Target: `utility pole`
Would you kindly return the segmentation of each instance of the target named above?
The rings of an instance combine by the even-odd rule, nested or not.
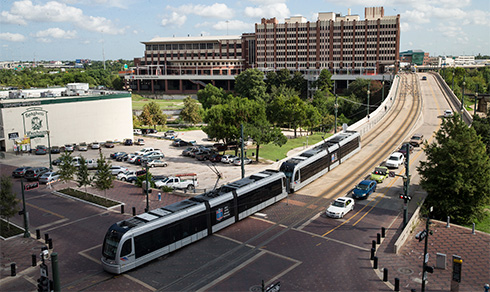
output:
[[[367,115],[369,118],[369,114],[370,98],[370,86],[371,80],[369,80],[367,94]]]
[[[335,133],[337,133],[337,122],[338,106],[338,96],[339,95],[335,94],[335,102],[334,106],[335,114]]]
[[[408,202],[409,202],[411,198],[409,195],[410,176],[409,171],[409,167],[410,145],[411,144],[407,143],[405,144],[406,154],[405,168],[404,187],[404,209],[403,222],[404,228],[407,226],[408,222]]]
[[[52,165],[51,147],[50,142],[50,131],[48,130],[46,131],[48,139],[48,140],[49,160],[49,168],[51,172],[53,170]]]
[[[28,228],[28,222],[26,206],[25,200],[24,189],[23,177],[21,175],[21,188],[22,196],[23,210],[22,210],[24,221],[24,227],[25,231],[24,234],[24,238],[29,238],[30,236],[30,234]]]
[[[433,273],[433,267],[429,267],[427,264],[429,258],[428,251],[428,238],[430,233],[429,229],[430,219],[430,212],[432,212],[433,207],[430,207],[429,213],[428,213],[426,222],[425,237],[424,255],[423,260],[423,271],[421,289],[422,292],[425,292],[425,283],[427,279],[427,272],[432,273]]]
[[[241,177],[243,178],[245,177],[244,160],[245,159],[244,154],[244,137],[243,128],[243,124],[241,124]]]

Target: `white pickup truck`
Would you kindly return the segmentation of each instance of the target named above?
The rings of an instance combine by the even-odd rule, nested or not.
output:
[[[144,155],[151,152],[157,151],[162,152],[158,149],[155,149],[151,147],[146,147],[148,148],[144,148],[136,152],[134,152],[138,155]]]
[[[187,189],[191,190],[197,188],[198,184],[197,174],[191,173],[193,174],[179,174],[174,176],[170,176],[162,180],[158,181],[155,182],[155,187],[160,188],[164,186],[170,187],[176,189]]]

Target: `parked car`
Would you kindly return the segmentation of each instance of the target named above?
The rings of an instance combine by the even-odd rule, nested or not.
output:
[[[414,134],[411,138],[409,143],[415,147],[419,147],[423,142],[423,135],[421,134]]]
[[[226,144],[222,143],[216,143],[214,144],[213,145],[213,149],[214,149],[219,152],[224,151],[225,151],[229,148],[228,147]]]
[[[134,164],[137,159],[143,157],[139,155],[135,155],[131,157],[129,159],[129,156],[127,161],[130,163],[133,163]]]
[[[164,134],[165,137],[177,137],[178,133],[173,130],[167,130]]]
[[[223,155],[215,153],[216,154],[214,154],[209,157],[209,161],[214,162],[221,162]]]
[[[449,109],[448,109],[444,111],[444,117],[452,117],[453,115],[453,111]]]
[[[339,197],[333,202],[331,204],[327,209],[325,214],[329,217],[336,218],[341,218],[350,211],[354,209],[354,205],[355,205],[354,201],[352,198],[344,197]]]
[[[175,139],[171,144],[171,146],[178,147],[189,146],[193,145],[192,143],[179,139]]]
[[[115,159],[120,156],[126,154],[126,152],[114,152],[116,153],[111,153],[110,156],[110,158]]]
[[[12,176],[16,178],[24,177],[26,171],[32,168],[33,167],[21,167],[17,168],[12,172]]]
[[[114,142],[112,141],[107,141],[104,143],[104,147],[107,148],[114,148]]]
[[[67,152],[72,152],[74,151],[74,147],[73,144],[65,144],[64,147],[64,151]]]
[[[115,159],[118,161],[129,161],[127,160],[131,158],[136,154],[131,154],[127,153],[126,154],[119,156]]]
[[[238,166],[241,165],[241,159],[242,161],[241,157],[237,157],[234,161],[233,159],[233,164]],[[243,160],[244,165],[249,164],[253,161],[252,160],[246,157]]]
[[[168,166],[167,162],[166,162],[162,160],[148,160],[145,165],[147,164],[149,168],[150,167],[164,167]]]
[[[213,151],[208,149],[208,150],[201,149],[200,151],[195,152],[195,153],[194,157],[198,160],[203,161],[209,159],[209,157],[214,153]]]
[[[185,156],[190,156],[190,152],[197,148],[196,146],[192,147],[189,147],[182,151],[182,155]]]
[[[38,155],[43,155],[47,154],[48,150],[46,146],[42,145],[38,145],[37,147],[36,145],[35,154]]]
[[[50,149],[50,153],[53,154],[59,154],[61,151],[60,147],[56,146],[52,146]]]
[[[404,143],[397,152],[398,152],[402,153],[406,158],[406,148],[408,144],[409,153],[412,153],[414,150],[414,146],[409,143]]]
[[[131,139],[125,139],[123,143],[125,146],[132,146],[133,144],[133,140]]]
[[[91,149],[100,149],[100,145],[99,142],[95,142],[91,143]]]
[[[375,168],[371,175],[370,179],[376,181],[377,183],[381,183],[389,176],[389,172],[387,167],[383,166],[377,166],[379,167],[375,167]]]
[[[157,159],[161,159],[165,157],[165,155],[159,151],[155,151],[148,153],[142,156],[146,159],[153,160]]]
[[[61,164],[61,162],[62,162],[60,158],[56,158],[58,159],[54,159],[52,162],[52,165],[56,165],[56,166]]]
[[[111,166],[110,170],[113,176],[114,175],[118,175],[119,173],[123,173],[129,170],[128,169],[127,167],[119,166]]]
[[[43,183],[45,184],[57,181],[60,179],[60,175],[56,172],[45,172],[39,179],[39,183]]]
[[[199,146],[193,150],[189,153],[189,156],[195,158],[197,154],[208,152],[210,151],[210,149],[202,146]]]
[[[376,191],[376,185],[377,185],[376,181],[370,180],[363,180],[354,188],[353,193],[353,198],[362,199],[362,198],[366,198],[371,194]]]
[[[27,180],[32,181],[37,180],[45,173],[49,171],[49,169],[45,167],[35,167],[30,169],[29,169],[26,171],[24,176]]]
[[[403,164],[404,160],[404,156],[403,154],[399,152],[395,152],[389,157],[385,164],[388,168],[399,168],[399,166]]]
[[[139,145],[145,145],[145,143],[144,139],[140,138],[138,138],[135,142],[134,144]]]
[[[88,147],[86,143],[85,142],[81,142],[78,146],[78,151],[87,151],[88,149]]]
[[[233,161],[238,157],[234,155],[230,155],[226,154],[228,155],[223,155],[222,158],[221,162],[228,164],[233,162]]]
[[[134,170],[128,170],[128,171],[121,173],[117,174],[117,178],[118,180],[127,181],[128,178],[132,176],[136,176],[136,171]]]

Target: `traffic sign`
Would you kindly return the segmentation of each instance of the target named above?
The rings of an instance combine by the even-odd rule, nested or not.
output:
[[[428,252],[425,256],[425,263],[428,263],[429,259],[429,254]]]

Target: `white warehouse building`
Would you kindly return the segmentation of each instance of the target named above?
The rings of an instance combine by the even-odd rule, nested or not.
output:
[[[0,99],[0,151],[26,151],[40,145],[62,146],[66,144],[72,144],[112,141],[122,141],[127,138],[133,138],[132,109],[131,93],[121,92],[108,94],[103,92],[96,95],[65,96],[13,99]]]

